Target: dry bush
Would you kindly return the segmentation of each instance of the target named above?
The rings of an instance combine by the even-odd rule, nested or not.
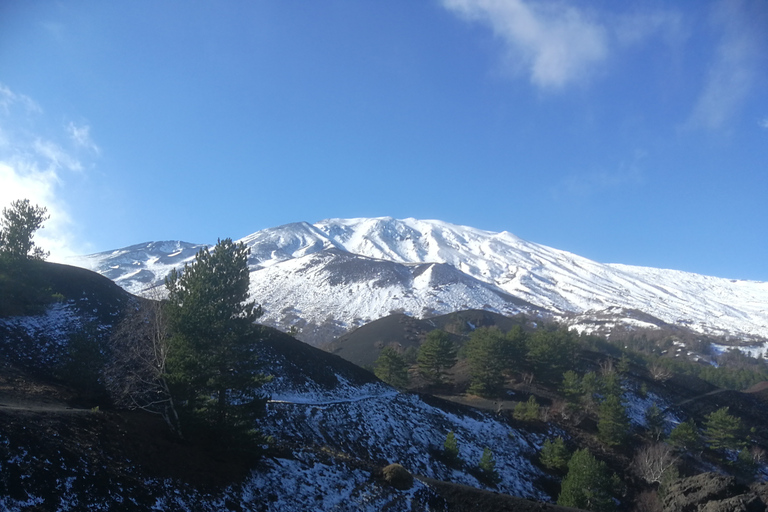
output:
[[[409,490],[413,485],[414,478],[402,465],[395,463],[386,466],[383,470],[384,480],[393,487],[399,490]]]
[[[633,512],[662,512],[662,505],[660,500],[656,491],[647,490],[642,492],[636,497]]]
[[[650,365],[649,370],[651,376],[654,380],[662,382],[670,379],[673,375],[672,371],[657,361],[656,361]]]

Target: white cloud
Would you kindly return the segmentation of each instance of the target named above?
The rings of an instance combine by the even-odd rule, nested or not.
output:
[[[68,178],[75,172],[82,172],[83,165],[77,154],[77,148],[98,152],[98,148],[90,138],[87,126],[78,127],[73,124],[60,128],[62,139],[66,142],[65,131],[69,135],[73,148],[68,148],[55,141],[43,138],[35,134],[34,127],[43,113],[41,108],[28,97],[15,93],[0,83],[0,184],[0,207],[5,208],[14,200],[28,198],[32,203],[47,207],[50,218],[36,235],[36,244],[51,253],[51,260],[61,261],[67,257],[84,252],[75,246],[72,220],[69,207],[63,193]]]
[[[768,64],[765,58],[765,27],[759,21],[768,22],[768,10],[746,9],[744,2],[724,1],[717,5],[712,14],[712,22],[720,32],[720,38],[705,83],[687,123],[688,127],[699,127],[714,129],[722,127],[741,107],[756,84],[759,70]]]
[[[534,85],[545,88],[562,88],[568,84],[586,81],[608,54],[608,34],[606,29],[583,11],[563,3],[547,2],[526,2],[522,0],[443,0],[444,6],[468,21],[475,21],[490,25],[496,35],[502,39],[508,53],[508,62],[514,69],[527,71]]]
[[[762,126],[760,127],[764,128],[768,129],[768,117],[765,118],[759,121],[759,126]]]

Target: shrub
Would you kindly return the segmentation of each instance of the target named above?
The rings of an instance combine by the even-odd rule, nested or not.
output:
[[[383,472],[384,480],[390,485],[396,489],[401,490],[409,490],[413,485],[414,478],[401,464],[394,463],[384,467]]]
[[[527,421],[535,421],[538,419],[540,406],[532,394],[526,402],[518,402],[513,412],[513,417],[518,420]]]
[[[570,455],[562,438],[558,436],[554,441],[545,440],[542,446],[540,457],[541,463],[550,470],[564,471],[567,467],[568,462]]]

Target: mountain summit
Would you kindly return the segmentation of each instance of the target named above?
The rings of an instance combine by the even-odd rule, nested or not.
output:
[[[350,329],[395,312],[423,318],[464,309],[482,309],[504,314],[529,313],[561,320],[582,331],[601,328],[656,328],[662,325],[684,327],[703,334],[734,337],[746,341],[768,338],[768,283],[725,279],[678,271],[614,264],[602,264],[565,251],[525,241],[507,232],[497,233],[435,220],[379,218],[329,219],[313,224],[302,222],[262,230],[241,239],[251,250],[251,295],[263,304],[265,323],[285,329],[296,327],[302,340],[319,345]],[[110,277],[130,292],[139,293],[160,282],[171,267],[182,267],[201,246],[182,242],[145,243],[122,249],[81,257],[76,263]]]

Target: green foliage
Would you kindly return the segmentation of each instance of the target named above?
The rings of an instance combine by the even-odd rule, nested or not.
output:
[[[419,349],[413,346],[409,346],[411,347],[406,348],[402,355],[403,360],[407,366],[410,366],[417,363]]]
[[[616,481],[611,475],[605,463],[596,459],[586,448],[575,451],[568,464],[568,473],[562,482],[560,495],[556,504],[560,505],[594,511],[610,511],[615,510],[615,505],[612,497],[615,492]]]
[[[534,396],[531,394],[526,402],[519,402],[517,403],[513,412],[513,417],[518,420],[525,421],[534,421],[538,420],[540,407]]]
[[[664,428],[665,420],[662,411],[654,403],[651,406],[647,408],[644,414],[644,417],[646,425],[646,430],[651,439],[657,441],[661,440],[664,435]]]
[[[621,397],[622,394],[621,381],[619,374],[615,372],[611,372],[602,376],[599,383],[601,392],[606,396],[612,396]]]
[[[671,430],[669,437],[669,443],[678,449],[688,451],[696,450],[701,447],[701,439],[698,428],[692,419],[689,419],[688,421],[681,423]]]
[[[624,406],[618,396],[614,395],[609,395],[600,403],[598,411],[598,438],[608,446],[616,446],[622,444],[625,440],[629,432],[629,420]]]
[[[470,339],[466,346],[466,354],[470,367],[471,381],[470,392],[483,396],[491,396],[502,391],[504,383],[504,372],[513,366],[515,360],[522,356],[522,347],[516,341],[514,336],[506,336],[496,327],[482,327],[477,329],[471,334]]]
[[[428,333],[425,343],[421,345],[417,359],[420,373],[430,382],[434,384],[442,384],[447,371],[456,363],[456,348],[448,333],[440,330],[434,330]]]
[[[768,367],[763,360],[759,360],[745,355],[737,350],[729,350],[718,357],[718,366],[696,364],[681,358],[651,358],[650,361],[665,367],[674,374],[678,374],[695,376],[723,389],[742,390],[762,381],[768,380]]]
[[[50,217],[47,213],[47,209],[36,205],[32,206],[28,199],[13,201],[9,207],[3,209],[0,221],[0,257],[12,260],[21,260],[26,259],[43,260],[50,254],[35,246],[32,240],[35,232],[43,226],[43,222]]]
[[[242,243],[234,244],[230,238],[218,242],[212,251],[204,249],[197,254],[193,263],[180,272],[172,270],[165,280],[169,294],[165,310],[172,335],[167,364],[167,378],[183,421],[194,427],[201,427],[208,437],[233,437],[245,440],[253,437],[255,421],[264,411],[266,400],[260,393],[260,388],[268,379],[258,372],[257,356],[253,345],[257,337],[253,322],[261,315],[261,308],[252,301],[248,301],[249,273],[247,262],[249,251]]]
[[[402,356],[401,357],[393,347],[384,347],[381,352],[375,363],[374,372],[377,377],[383,381],[393,386],[403,388],[407,387],[409,381],[407,369],[407,366]]]
[[[734,466],[735,473],[742,479],[748,482],[752,481],[754,479],[756,472],[759,467],[753,456],[753,455],[747,447],[743,447],[738,453]]]
[[[565,441],[559,435],[553,442],[548,439],[544,441],[540,454],[541,463],[548,469],[559,471],[564,471],[567,467],[570,456],[570,454],[565,445]]]
[[[588,372],[581,378],[581,391],[582,395],[581,400],[584,406],[588,409],[593,409],[595,401],[595,396],[601,388],[601,383],[595,372]]]
[[[544,379],[557,379],[567,370],[571,368],[576,358],[578,346],[575,335],[566,329],[551,330],[547,329],[538,329],[528,338],[527,347],[527,358],[537,377]]]
[[[494,485],[498,483],[500,479],[496,468],[496,464],[491,448],[485,447],[478,465],[484,480]]]
[[[671,484],[680,478],[679,470],[676,466],[672,466],[662,473],[661,478],[659,483],[658,494],[660,498],[663,498],[667,493]]]
[[[743,448],[744,444],[743,436],[742,432],[743,428],[740,418],[729,414],[729,407],[724,407],[706,416],[704,424],[704,433],[710,447],[715,450],[726,449],[738,449]]]
[[[620,375],[624,376],[624,375],[628,374],[630,367],[630,360],[627,354],[625,352],[619,360],[617,366],[617,371]]]
[[[459,447],[454,432],[451,431],[447,433],[446,438],[443,445],[443,453],[445,457],[449,462],[454,463],[460,459],[459,454]]]
[[[577,405],[583,393],[582,388],[581,380],[576,372],[568,369],[563,375],[563,379],[560,388],[561,392],[565,398],[566,402],[571,405]]]

